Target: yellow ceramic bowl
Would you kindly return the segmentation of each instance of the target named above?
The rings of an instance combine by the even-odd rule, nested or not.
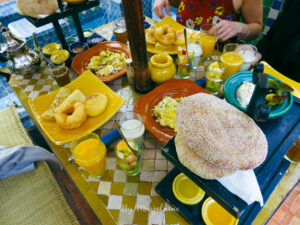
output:
[[[104,112],[97,116],[93,117],[88,117],[84,123],[80,127],[73,129],[68,130],[61,128],[57,125],[55,121],[44,120],[41,116],[48,108],[51,104],[57,94],[58,90],[45,95],[39,96],[33,99],[29,99],[29,104],[34,116],[35,120],[46,135],[51,141],[58,145],[62,145],[65,144],[92,132],[101,126],[109,120],[120,108],[124,104],[124,100],[113,91],[93,74],[89,71],[86,71],[76,79],[70,83],[65,86],[73,91],[79,89],[86,97],[92,94],[97,92],[105,94],[108,98],[108,104]]]
[[[178,201],[179,201],[184,204],[190,205],[194,205],[200,202],[203,198],[205,194],[205,192],[191,180],[184,174],[180,173],[181,174],[177,175],[173,182],[172,189],[174,194]]]
[[[67,61],[70,56],[70,53],[66,50],[58,50],[56,51],[51,55],[50,60],[55,64],[60,64],[66,61]]]
[[[46,55],[51,55],[56,51],[61,49],[59,48],[61,48],[59,44],[55,43],[52,43],[45,45],[42,49],[43,54]]]
[[[238,220],[229,213],[220,205],[213,199],[210,197],[204,201],[202,208],[202,217],[206,225],[221,225],[219,224],[226,225],[236,225],[238,224]]]

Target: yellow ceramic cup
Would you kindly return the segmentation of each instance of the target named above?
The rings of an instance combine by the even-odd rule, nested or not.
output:
[[[159,53],[161,54],[156,54],[151,57],[150,59],[149,68],[151,75],[152,80],[157,83],[162,83],[169,79],[173,78],[176,73],[176,69],[175,65],[171,56],[165,53]]]

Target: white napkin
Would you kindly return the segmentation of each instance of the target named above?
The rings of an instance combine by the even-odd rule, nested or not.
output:
[[[264,204],[262,194],[255,175],[253,170],[249,170],[247,171],[238,171],[232,175],[217,179],[222,185],[226,187],[229,191],[238,196],[245,201],[249,205],[255,201],[259,202],[262,207]]]

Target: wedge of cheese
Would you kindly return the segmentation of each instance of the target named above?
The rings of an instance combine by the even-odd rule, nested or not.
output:
[[[80,101],[80,102],[84,103],[86,99],[86,96],[79,90],[77,89],[73,91],[65,100],[66,101],[72,100],[76,101]]]
[[[54,101],[51,104],[47,110],[42,114],[42,118],[48,120],[54,120],[54,116],[56,108],[62,104],[67,97],[71,94],[71,90],[69,88],[63,87],[59,89],[59,91],[55,97]]]

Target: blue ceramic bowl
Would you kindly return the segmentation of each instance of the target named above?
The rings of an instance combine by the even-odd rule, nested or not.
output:
[[[88,47],[87,43],[79,41],[75,42],[73,42],[69,47],[69,52],[70,50],[71,54],[75,55],[84,51],[88,49]],[[80,46],[84,47],[81,49],[83,50],[76,51],[75,49],[79,47]]]
[[[226,99],[228,102],[242,111],[246,112],[246,108],[242,107],[237,100],[236,95],[237,88],[241,85],[243,81],[253,82],[252,81],[252,76],[253,72],[251,71],[242,71],[244,72],[239,72],[234,75],[233,75],[227,79],[224,85],[224,95]],[[288,97],[282,104],[274,105],[276,106],[271,106],[271,111],[269,117],[269,119],[271,119],[279,117],[288,112],[288,111],[291,107],[293,103],[293,97],[291,93],[287,93]],[[267,74],[269,78],[273,79],[276,77],[270,76],[272,75]],[[276,78],[279,82],[281,82],[281,81]]]
[[[106,41],[106,40],[103,36],[96,34],[93,35],[87,39],[87,42],[90,47],[92,47],[100,43],[101,42]]]

